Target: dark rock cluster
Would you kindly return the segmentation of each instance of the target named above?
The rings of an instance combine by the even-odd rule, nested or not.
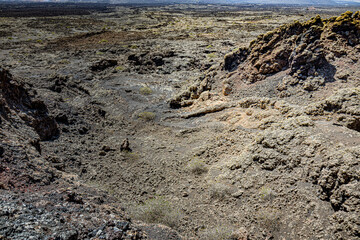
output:
[[[0,237],[3,239],[56,239],[61,240],[92,239],[107,239],[111,240],[124,239],[134,240],[141,239],[146,239],[146,237],[140,230],[133,227],[130,222],[125,220],[121,211],[105,206],[99,206],[89,201],[85,202],[73,201],[68,195],[75,195],[63,190],[52,190],[48,192],[25,193],[3,192],[0,196]]]
[[[165,62],[169,62],[171,58],[175,56],[175,52],[173,51],[170,51],[166,52],[149,52],[132,54],[128,56],[128,60],[130,64],[134,67],[135,70],[140,72],[141,73],[148,73],[158,69],[161,69],[163,73],[168,73],[170,72],[162,67],[165,65]]]

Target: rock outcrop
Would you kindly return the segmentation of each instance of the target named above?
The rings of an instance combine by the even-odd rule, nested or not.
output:
[[[277,77],[277,84],[272,87],[278,97],[287,97],[299,94],[299,92],[310,92],[318,90],[328,83],[334,82],[355,81],[360,72],[359,62],[360,50],[360,13],[346,12],[340,16],[327,19],[322,19],[318,16],[304,23],[296,22],[286,25],[260,36],[251,42],[249,46],[240,48],[226,55],[218,68],[212,68],[192,86],[170,100],[170,107],[175,108],[192,105],[202,92],[214,89],[226,96],[237,94],[242,85],[251,85],[265,80],[270,77]]]
[[[35,98],[31,98],[28,92],[21,83],[13,79],[8,71],[0,68],[0,86],[1,90],[0,103],[0,112],[2,120],[0,121],[12,121],[12,115],[15,114],[19,116],[26,124],[34,129],[39,136],[41,140],[50,140],[57,137],[59,134],[59,130],[55,119],[48,114],[48,110],[44,102]]]
[[[299,79],[304,79],[321,76],[327,81],[332,81],[335,67],[328,62],[333,58],[346,55],[354,61],[358,60],[357,53],[359,50],[356,46],[359,44],[360,32],[359,28],[360,24],[360,16],[359,12],[354,13],[350,12],[346,12],[339,17],[335,17],[328,19],[322,19],[318,16],[304,23],[296,22],[281,27],[264,35],[260,35],[257,39],[250,43],[249,48],[242,48],[231,54],[225,56],[223,68],[228,71],[235,71],[240,75],[236,78],[247,83],[252,83],[263,80],[268,76],[289,69],[289,75]]]

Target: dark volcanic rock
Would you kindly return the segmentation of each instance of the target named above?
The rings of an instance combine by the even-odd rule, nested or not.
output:
[[[116,66],[117,65],[117,61],[115,60],[110,60],[104,59],[100,61],[93,64],[90,68],[92,71],[102,71],[110,67]]]
[[[149,52],[133,54],[132,54],[128,56],[128,60],[131,65],[133,65],[136,70],[143,73],[148,73],[152,72],[158,68],[162,67],[168,59],[175,56],[175,54],[172,50],[167,52],[162,52],[164,53],[156,52],[151,53]]]
[[[1,117],[8,121],[11,117],[11,112],[13,111],[19,115],[22,120],[26,122],[26,124],[32,127],[38,134],[42,140],[49,140],[55,138],[59,135],[59,130],[56,122],[53,117],[49,116],[47,106],[41,100],[33,99],[30,97],[27,91],[22,84],[12,79],[12,77],[8,71],[0,68],[0,82],[1,92],[0,109]]]
[[[76,203],[62,200],[64,193],[60,191],[41,192],[18,194],[2,190],[0,197],[0,236],[4,239],[57,239],[66,240],[89,239],[147,239],[145,235],[138,229],[131,225],[130,222],[126,221],[120,212],[115,209],[108,210],[100,206],[95,206],[92,202],[87,203],[84,207]]]

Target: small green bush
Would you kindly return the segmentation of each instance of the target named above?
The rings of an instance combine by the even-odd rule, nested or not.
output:
[[[102,39],[97,43],[107,43],[108,41],[109,40],[103,39]]]
[[[153,92],[151,88],[147,86],[143,86],[145,87],[140,88],[140,90],[139,90],[142,95],[149,95],[153,93],[151,92]]]
[[[139,113],[138,117],[146,121],[151,121],[155,119],[156,115],[155,113],[151,112],[142,112],[140,113]]]
[[[170,227],[177,227],[182,217],[181,211],[173,205],[168,201],[162,197],[158,197],[156,198],[147,200],[145,203],[137,206],[132,209],[131,212],[134,218],[143,221],[147,223],[158,223],[166,225]]]
[[[124,66],[118,66],[114,69],[117,71],[123,71],[125,69]]]
[[[211,53],[207,55],[207,57],[213,59],[211,58],[216,58],[216,57],[215,53]]]

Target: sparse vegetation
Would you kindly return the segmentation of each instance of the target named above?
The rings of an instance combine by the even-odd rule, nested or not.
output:
[[[146,201],[142,204],[134,207],[131,211],[134,218],[149,223],[159,223],[175,228],[177,227],[182,217],[182,214],[179,208],[178,208],[172,204],[163,197],[155,197],[157,198],[150,199]]]
[[[102,31],[107,31],[111,29],[112,28],[106,25],[105,24],[102,28]]]
[[[267,208],[264,208],[259,210],[258,213],[257,220],[260,224],[260,226],[268,232],[271,233],[278,231],[280,226],[280,220],[281,214],[280,216],[280,211],[274,208],[269,208],[271,207]]]
[[[101,43],[99,44],[103,43],[107,43],[109,41],[105,39],[102,39],[97,43]]]
[[[273,200],[273,199],[275,195],[274,191],[271,188],[267,187],[262,187],[259,192],[260,198],[260,199],[265,201],[269,201]]]
[[[198,157],[194,157],[188,164],[187,166],[187,170],[194,174],[199,175],[208,171],[206,164],[199,158]]]
[[[139,154],[136,152],[124,151],[125,158],[126,160],[135,161],[139,160],[140,158]]]
[[[114,69],[117,71],[123,71],[125,69],[124,66],[118,66]]]
[[[151,92],[153,92],[151,88],[147,86],[143,86],[145,87],[140,88],[140,90],[139,90],[142,95],[149,95],[153,93]]]
[[[78,237],[94,232],[94,237],[104,239],[119,229],[128,228],[121,232],[123,238],[130,239],[138,222],[128,225],[127,214],[144,222],[164,224],[177,229],[184,239],[221,240],[269,239],[287,237],[289,228],[294,235],[307,239],[326,236],[354,238],[358,228],[356,198],[357,191],[358,135],[360,128],[358,96],[352,92],[342,98],[335,96],[330,102],[324,97],[332,95],[331,91],[356,86],[359,73],[359,12],[356,20],[349,12],[326,21],[326,15],[335,15],[333,9],[311,10],[264,6],[240,7],[214,5],[190,5],[190,11],[184,6],[111,7],[102,12],[83,16],[39,17],[2,19],[2,67],[24,80],[28,93],[13,98],[19,91],[9,87],[0,93],[3,107],[0,130],[5,129],[0,146],[0,157],[4,158],[5,179],[0,185],[6,196],[12,188],[26,191],[41,182],[46,188],[46,206],[51,198],[61,207],[61,187],[76,185],[75,191],[85,191],[86,206],[79,216],[61,225],[49,226],[45,233],[58,236],[73,226],[79,226]],[[142,223],[139,240],[151,235],[177,234],[168,228]],[[9,222],[4,237],[15,240],[21,235],[15,229],[28,223],[12,218],[2,218],[4,223]],[[47,131],[52,120],[61,134],[52,141],[37,141],[36,131]],[[2,198],[5,202],[23,208],[17,204],[19,192]],[[29,211],[30,229],[37,231],[38,220]],[[97,183],[85,190],[78,181]],[[29,178],[28,184],[22,184],[23,169]],[[11,156],[28,156],[14,163]],[[59,216],[72,205],[66,202]],[[294,78],[286,70],[294,66]],[[302,76],[296,71],[310,67]],[[323,16],[303,22],[319,13]],[[133,206],[122,214],[122,207]],[[82,206],[74,202],[75,212]],[[36,108],[27,109],[28,103]],[[253,72],[251,76],[241,75]]]
[[[232,227],[225,225],[221,226],[220,226],[213,228],[207,229],[202,232],[201,231],[200,240],[227,240],[232,239],[232,234],[234,230]]]
[[[211,197],[211,198],[220,200],[224,200],[227,196],[231,194],[231,188],[227,184],[219,182],[215,182],[210,186],[209,193]]]
[[[141,112],[141,114],[140,112],[138,116],[141,120],[142,119],[146,121],[151,121],[155,119],[156,115],[155,113],[151,112]]]
[[[67,59],[63,59],[59,61],[59,64],[70,64],[70,61]]]
[[[206,56],[211,59],[213,58],[216,58],[217,57],[215,53],[211,53]]]

